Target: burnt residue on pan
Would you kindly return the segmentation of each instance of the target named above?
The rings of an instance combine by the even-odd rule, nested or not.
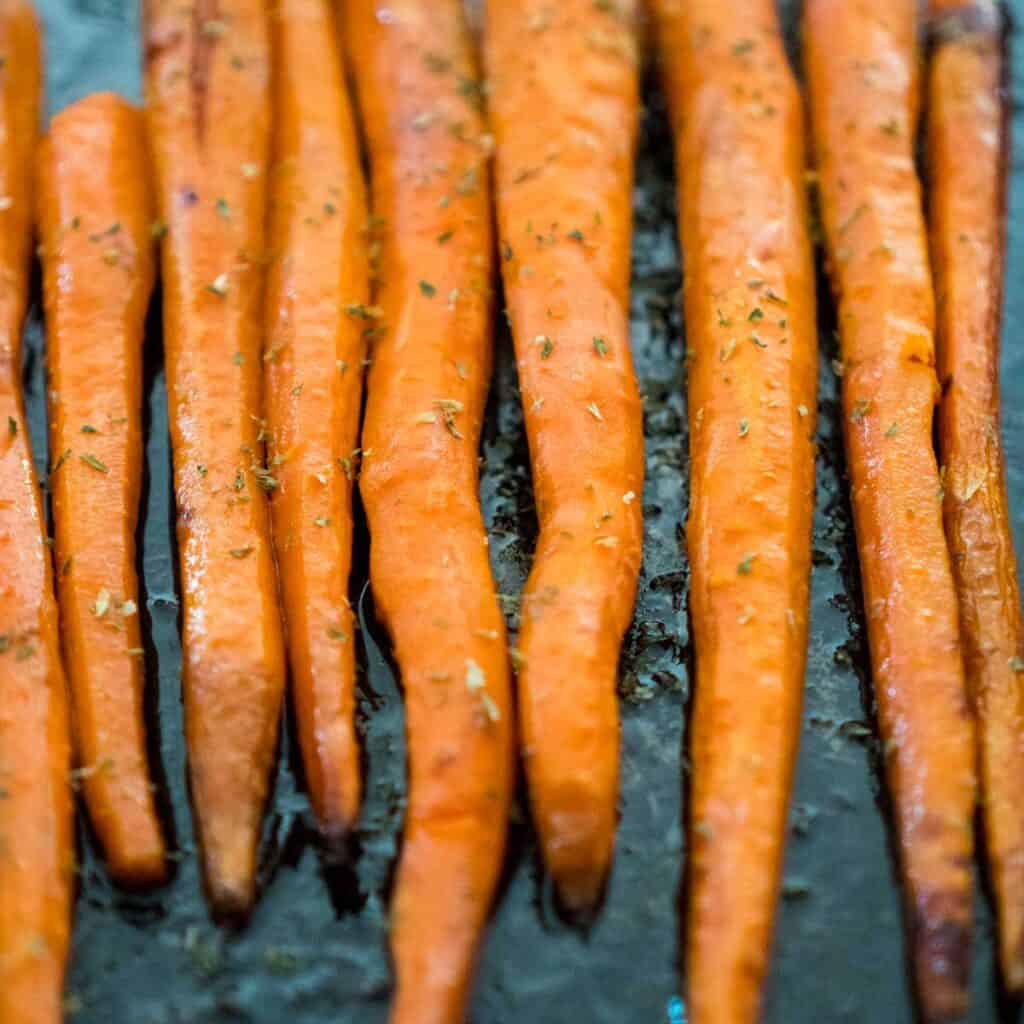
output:
[[[171,882],[150,894],[113,888],[83,823],[75,943],[66,1006],[73,1024],[329,1024],[383,1024],[390,990],[387,936],[389,895],[406,797],[401,695],[367,587],[366,530],[358,535],[352,590],[361,621],[359,722],[367,784],[364,816],[344,858],[329,857],[319,845],[291,732],[286,728],[263,834],[260,901],[249,927],[237,933],[214,928],[203,900],[187,794],[180,700],[177,584],[166,407],[158,317],[151,317],[146,370],[147,473],[139,537],[154,755],[175,863]],[[623,733],[621,818],[615,864],[604,905],[586,927],[561,918],[542,872],[523,794],[515,805],[506,875],[482,954],[472,1024],[676,1024],[685,1018],[678,997],[685,852],[686,710],[689,686],[688,571],[681,543],[687,496],[685,346],[680,315],[672,151],[657,85],[648,77],[637,179],[632,342],[646,406],[645,562],[635,621],[624,643],[620,689]],[[765,1017],[768,1024],[909,1023],[913,1020],[905,963],[903,921],[891,850],[889,812],[881,779],[851,519],[845,491],[831,303],[822,283],[820,401],[811,632],[802,742],[790,820],[789,847]],[[510,340],[499,316],[495,380],[482,449],[482,489],[496,577],[513,633],[535,533],[527,454]],[[137,5],[133,0],[39,0],[48,31],[50,107],[55,110],[89,89],[115,87],[138,96]],[[1018,545],[1024,550],[1024,347],[1014,344],[1024,326],[1024,294],[1011,286],[1024,272],[1024,110],[1015,108],[1003,386],[1008,477]],[[993,972],[991,913],[979,884],[970,1022],[1016,1021],[1015,1008],[1000,1002]],[[44,366],[37,304],[27,331],[28,410],[39,468],[45,469]],[[787,37],[795,54],[798,0],[785,0]],[[1018,56],[1012,69],[1015,96],[1024,96],[1024,61]],[[1013,0],[1017,20],[1024,18],[1024,0]]]

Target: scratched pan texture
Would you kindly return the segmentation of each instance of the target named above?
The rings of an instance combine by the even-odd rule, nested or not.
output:
[[[327,864],[318,845],[288,724],[262,844],[260,903],[248,928],[229,934],[212,927],[201,893],[185,777],[170,459],[158,313],[154,309],[146,358],[147,471],[139,533],[152,731],[164,814],[176,849],[176,875],[158,891],[139,896],[111,887],[86,826],[80,831],[81,873],[67,1005],[76,1024],[373,1023],[385,1021],[391,980],[386,948],[388,894],[400,839],[405,791],[403,718],[399,687],[366,588],[366,531],[360,535],[353,590],[363,626],[359,722],[365,753],[367,803],[351,860]],[[688,490],[679,258],[674,233],[673,165],[661,98],[648,75],[635,204],[633,343],[647,411],[646,553],[638,607],[622,660],[621,706],[623,738],[621,817],[616,861],[605,905],[588,931],[569,926],[555,911],[522,797],[513,821],[504,882],[485,944],[472,1009],[473,1024],[659,1024],[680,1019],[668,1006],[678,991],[687,764],[685,742],[690,654],[687,609],[688,568],[680,543]],[[764,1016],[772,1024],[912,1021],[887,801],[882,788],[842,449],[836,383],[831,371],[833,311],[822,287],[820,409],[811,632],[802,738],[777,939]],[[483,447],[482,487],[496,574],[512,625],[535,531],[526,448],[509,337],[497,334],[497,370]],[[139,94],[137,9],[130,0],[40,0],[49,47],[48,101],[51,112],[95,88]],[[1014,284],[1024,273],[1024,110],[1016,108],[1004,355],[1004,428],[1018,549],[1024,548],[1024,295]],[[1018,1012],[1000,996],[993,971],[992,914],[979,878],[971,1022],[1016,1021]],[[37,293],[29,326],[25,376],[36,459],[44,467],[43,340]],[[783,13],[795,49],[797,3],[787,2]],[[1013,62],[1014,95],[1024,96],[1024,60]],[[1014,0],[1015,15],[1024,22],[1024,0]]]

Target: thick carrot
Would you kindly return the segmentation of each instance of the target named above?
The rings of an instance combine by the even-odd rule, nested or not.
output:
[[[73,849],[70,756],[65,680],[60,659],[57,606],[53,596],[50,553],[44,542],[45,527],[21,398],[21,333],[27,298],[32,216],[33,152],[36,144],[41,85],[40,38],[32,7],[18,0],[0,2],[0,221],[0,715],[0,1024],[56,1024],[61,1018],[62,991],[69,936]]]
[[[691,483],[687,546],[691,567],[691,609],[696,657],[695,706],[691,724],[691,775],[687,963],[688,1006],[693,1022],[754,1022],[758,1013],[781,874],[790,787],[798,744],[807,637],[811,526],[814,501],[814,448],[817,358],[814,275],[806,198],[803,106],[780,36],[774,0],[655,0],[654,11],[661,69],[675,130],[687,332]]]
[[[628,319],[632,177],[638,107],[636,3],[568,0],[556,6],[542,0],[495,0],[487,5],[485,47],[496,154],[496,188],[504,283],[515,346],[530,449],[539,528],[533,567],[523,595],[519,677],[521,725],[532,808],[546,863],[566,906],[577,911],[594,905],[613,859],[618,783],[617,663],[621,639],[632,615],[642,544],[641,494],[643,479],[642,411],[631,359]]]
[[[409,758],[409,802],[393,907],[392,949],[397,977],[391,1024],[454,1024],[464,1016],[478,941],[501,869],[512,781],[513,755],[509,674],[504,623],[496,598],[478,496],[477,448],[490,376],[493,266],[486,140],[478,107],[480,93],[459,0],[352,0],[344,4],[348,42],[371,165],[379,319],[369,376],[361,484],[371,535],[371,583],[380,615],[391,636],[404,688]]]
[[[86,801],[114,878],[132,884],[155,883],[165,877],[164,845],[149,779],[143,711],[144,665],[140,634],[134,540],[142,474],[141,400],[143,327],[154,279],[151,196],[141,111],[112,93],[87,96],[55,117],[37,158],[37,205],[44,273],[51,450],[62,463],[51,484],[63,643],[73,702],[73,728]]]
[[[273,760],[285,671],[266,492],[274,482],[264,466],[260,416],[265,175],[269,136],[269,49],[267,15],[263,0],[200,0],[188,7],[171,0],[148,0],[146,89],[151,147],[155,158],[159,213],[168,228],[162,244],[165,349],[183,591],[184,666],[183,677],[191,785],[210,899],[217,914],[244,915],[253,902],[258,831]]]
[[[999,426],[999,355],[1004,257],[1005,171],[1008,153],[1003,82],[1003,28],[996,0],[931,0],[929,15],[933,44],[928,97],[927,132],[932,252],[937,304],[937,363],[943,393],[939,413],[939,447],[945,468],[944,517],[958,594],[966,675],[978,723],[980,777],[986,845],[999,922],[1000,961],[1005,982],[1012,991],[1024,991],[1024,819],[1019,810],[1019,795],[1024,785],[1024,637]]]
[[[921,196],[913,155],[918,103],[915,0],[809,0],[805,10],[806,60],[824,220],[834,290],[837,296],[842,353],[844,424],[876,697],[903,874],[913,969],[925,1021],[957,1020],[966,1010],[971,918],[972,815],[975,796],[974,742],[959,641],[956,597],[941,515],[941,482],[932,445],[933,410],[939,392],[934,367],[934,306]]]
[[[270,470],[279,483],[272,500],[274,534],[281,580],[298,729],[311,800],[325,834],[338,839],[355,822],[360,804],[359,760],[353,723],[355,690],[354,625],[348,595],[352,534],[351,492],[358,436],[369,285],[366,240],[366,197],[353,121],[335,38],[334,20],[325,0],[282,0],[272,18],[275,111],[270,230],[271,260],[267,284],[264,365]]]

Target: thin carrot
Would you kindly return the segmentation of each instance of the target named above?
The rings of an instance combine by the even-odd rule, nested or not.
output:
[[[351,482],[355,474],[366,331],[372,328],[365,233],[367,209],[357,142],[330,10],[324,0],[282,0],[273,17],[275,117],[271,190],[270,265],[267,285],[264,363],[270,470],[279,483],[271,502],[287,630],[299,735],[312,803],[325,834],[338,838],[355,822],[360,804],[359,758],[353,724],[355,689],[354,624],[347,593],[352,541]]]
[[[942,521],[941,482],[932,445],[933,410],[939,393],[934,366],[934,305],[920,189],[913,160],[918,101],[915,0],[809,0],[805,12],[806,60],[824,220],[834,289],[837,296],[842,350],[844,425],[877,705],[897,829],[915,979],[924,1021],[956,1020],[966,1011],[971,919],[972,816],[975,796],[974,742],[959,641],[956,595]]]
[[[451,1024],[463,1020],[478,942],[499,875],[505,842],[513,769],[511,705],[505,630],[491,575],[478,494],[477,453],[490,374],[493,267],[486,138],[479,109],[480,91],[459,0],[352,0],[344,4],[346,34],[370,158],[379,319],[375,319],[360,485],[371,533],[371,582],[379,613],[393,640],[405,694],[409,763],[409,803],[393,907],[392,949],[397,977],[391,1024]]]
[[[44,542],[45,527],[21,396],[21,330],[26,308],[31,241],[33,158],[37,137],[41,84],[40,34],[31,6],[18,0],[5,0],[0,6],[0,237],[0,587],[0,1024],[56,1024],[61,1018],[63,980],[68,948],[73,861],[72,806],[69,780],[70,754],[65,680],[60,658],[57,606],[53,596],[50,554]]]
[[[265,178],[269,139],[269,49],[267,15],[263,0],[201,0],[188,7],[171,0],[148,0],[146,11],[146,85],[150,140],[155,159],[159,214],[167,229],[162,244],[165,349],[183,591],[184,689],[191,786],[210,897],[216,914],[235,916],[247,913],[253,901],[258,831],[274,756],[285,669],[266,493],[275,482],[264,465],[260,417]]]
[[[148,772],[143,708],[144,664],[140,633],[134,539],[142,475],[141,400],[143,327],[154,279],[151,196],[141,111],[112,93],[101,93],[80,100],[54,118],[37,157],[37,204],[44,275],[51,450],[64,460],[51,485],[63,644],[73,702],[73,728],[85,797],[113,877],[130,884],[160,882],[166,874],[164,845]]]
[[[540,529],[533,566],[523,597],[519,677],[521,725],[532,809],[547,866],[567,907],[579,911],[595,904],[608,872],[614,847],[619,751],[616,688],[619,647],[632,614],[641,555],[643,462],[642,411],[631,359],[629,331],[629,281],[633,161],[638,110],[636,3],[569,0],[555,6],[543,0],[495,0],[487,5],[485,47],[496,154],[496,191],[504,283],[517,358]]]
[[[931,236],[937,305],[937,360],[943,392],[939,413],[939,448],[945,468],[944,518],[957,588],[967,681],[978,720],[980,777],[987,855],[997,902],[1001,971],[1009,989],[1024,991],[1024,820],[1018,808],[1024,777],[1024,637],[999,426],[999,347],[1003,283],[1006,160],[1008,156],[1003,63],[1003,28],[996,0],[931,0],[928,23],[934,43],[929,82],[927,127]]]
[[[654,11],[661,70],[675,129],[688,360],[691,485],[687,546],[691,567],[691,609],[696,657],[695,706],[691,726],[691,775],[687,961],[688,1009],[695,1022],[754,1022],[758,1015],[782,868],[788,801],[798,742],[807,638],[811,524],[813,511],[817,344],[814,274],[806,204],[803,107],[780,35],[774,0],[655,0]]]

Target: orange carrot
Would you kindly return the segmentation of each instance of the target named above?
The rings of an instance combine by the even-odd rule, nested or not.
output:
[[[155,883],[165,877],[164,845],[149,779],[143,711],[144,665],[140,633],[134,540],[142,474],[141,400],[143,327],[154,278],[151,197],[141,111],[112,93],[87,96],[55,117],[37,158],[37,203],[44,273],[51,449],[63,462],[51,485],[63,644],[73,700],[73,725],[86,801],[114,878],[132,884]]]
[[[1006,140],[1003,80],[1003,29],[996,0],[932,0],[929,14],[934,46],[930,73],[927,127],[932,251],[937,303],[937,361],[943,393],[939,414],[940,455],[945,466],[944,517],[958,594],[966,674],[978,721],[980,776],[987,853],[998,911],[1000,958],[1005,984],[1016,992],[1024,991],[1024,820],[1017,807],[1024,782],[1024,639],[999,427],[999,344],[1003,284]]]
[[[352,541],[351,493],[358,435],[369,285],[365,231],[367,212],[357,141],[329,8],[323,0],[282,0],[273,17],[275,118],[271,191],[271,257],[266,296],[265,387],[271,472],[279,483],[271,504],[287,628],[297,722],[311,800],[325,834],[338,839],[355,822],[360,804],[359,760],[353,724],[355,696],[354,621],[347,594]]]
[[[567,907],[577,911],[595,904],[613,857],[618,783],[617,663],[622,636],[631,619],[641,555],[643,462],[642,411],[630,353],[628,309],[633,161],[638,110],[636,3],[569,0],[555,6],[543,0],[495,0],[487,5],[485,47],[496,154],[496,188],[503,275],[525,413],[540,531],[531,573],[523,596],[519,678],[524,753],[533,812],[547,866]]]
[[[804,128],[802,102],[781,41],[774,0],[656,0],[654,10],[661,71],[675,127],[681,245],[685,269],[691,480],[687,546],[692,571],[691,609],[696,657],[695,706],[691,725],[690,870],[687,951],[688,1008],[693,1022],[756,1022],[782,868],[788,802],[798,743],[807,636],[811,530],[814,501],[814,435],[817,361],[814,273],[805,192]]]
[[[371,533],[371,582],[380,615],[392,638],[405,692],[409,759],[409,803],[393,908],[392,949],[397,977],[391,1024],[453,1024],[464,1019],[476,950],[501,869],[512,783],[513,749],[506,635],[494,588],[478,496],[477,453],[490,372],[493,267],[486,138],[478,108],[480,94],[459,0],[355,0],[345,3],[346,31],[370,159],[381,330],[375,332],[364,433],[361,486]]]
[[[168,229],[162,244],[165,349],[183,591],[183,679],[191,784],[208,888],[215,913],[233,916],[245,914],[253,902],[258,831],[273,760],[285,671],[266,492],[274,483],[262,461],[261,408],[261,305],[266,163],[269,137],[269,47],[266,9],[262,0],[202,0],[185,7],[172,0],[148,0],[146,91],[151,146],[155,159],[159,212]]]
[[[938,389],[934,365],[934,305],[921,197],[913,153],[918,104],[915,0],[809,0],[805,13],[806,60],[824,220],[842,344],[844,425],[877,705],[898,837],[914,974],[925,1022],[958,1020],[966,1011],[971,917],[972,816],[975,796],[974,742],[959,641],[956,596],[941,516],[941,484],[932,444],[933,415]]]
[[[32,216],[33,152],[36,144],[41,85],[40,38],[32,7],[20,0],[4,0],[0,7],[0,236],[0,460],[0,1024],[56,1024],[61,1018],[62,988],[69,941],[73,843],[66,685],[60,659],[57,606],[53,596],[50,554],[44,543],[44,522],[21,397],[21,333],[27,298]]]

